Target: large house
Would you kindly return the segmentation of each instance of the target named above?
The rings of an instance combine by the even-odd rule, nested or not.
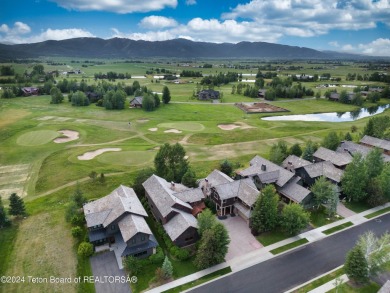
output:
[[[342,141],[340,145],[337,149],[336,152],[341,153],[348,153],[353,156],[356,153],[361,153],[364,159],[372,150],[372,147],[367,146],[362,144],[358,144],[351,141]],[[382,155],[384,162],[390,162],[390,155],[386,155],[384,152]]]
[[[88,229],[89,241],[96,246],[109,243],[118,258],[124,257],[130,255],[136,257],[143,258],[155,253],[155,249],[158,245],[145,219],[148,216],[137,196],[132,188],[121,185],[108,195],[97,200],[88,203],[83,206],[83,209]]]
[[[197,230],[197,219],[194,217],[206,207],[203,202],[204,194],[200,188],[189,188],[181,184],[172,182],[170,183],[164,179],[156,175],[152,175],[142,184],[145,190],[145,194],[149,204],[152,213],[157,221],[161,223],[166,232],[174,244],[180,247],[188,246],[195,243],[199,238]]]
[[[276,189],[283,199],[301,204],[305,206],[310,204],[312,193],[307,189],[301,186],[301,179],[293,172],[275,164],[268,160],[259,156],[255,156],[250,162],[250,167],[247,168],[237,173],[239,178],[251,178],[256,186],[259,190],[263,189],[268,184],[275,184]]]
[[[212,100],[219,99],[220,97],[220,92],[218,91],[212,90],[208,89],[210,90],[201,90],[198,94],[198,99],[201,100]]]
[[[346,166],[351,163],[353,158],[352,157],[348,152],[339,152],[335,151],[322,147],[321,147],[313,154],[313,158],[315,162],[320,162],[329,161],[336,167],[341,169],[345,169]]]
[[[335,184],[339,185],[343,174],[343,170],[337,168],[333,165],[331,161],[323,161],[300,167],[295,170],[296,174],[301,177],[305,186],[312,186],[319,177],[323,176],[330,181]]]
[[[382,150],[386,155],[390,155],[390,141],[377,138],[366,135],[360,140],[360,143],[366,146],[371,147],[376,147]]]
[[[24,96],[40,95],[39,94],[39,88],[31,87],[22,87],[21,89]]]
[[[143,97],[141,96],[140,96],[133,98],[130,102],[130,107],[135,108],[142,108]]]

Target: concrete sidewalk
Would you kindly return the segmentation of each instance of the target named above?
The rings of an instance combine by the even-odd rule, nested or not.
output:
[[[321,232],[348,222],[352,222],[354,225],[344,229],[342,231],[371,220],[364,217],[365,216],[385,208],[390,207],[390,203],[370,209],[358,214],[355,214],[351,216],[324,226],[308,231],[298,235],[259,249],[250,252],[242,256],[233,259],[213,267],[189,275],[145,292],[158,293],[183,284],[191,282],[211,273],[226,267],[230,266],[233,273],[247,268],[275,257],[270,251],[276,248],[278,248],[296,241],[305,238],[309,241],[309,243],[317,241],[339,232],[338,231],[329,235],[327,235]],[[330,290],[335,287],[327,289]],[[331,287],[331,284],[327,285]],[[325,290],[320,292],[326,292]]]

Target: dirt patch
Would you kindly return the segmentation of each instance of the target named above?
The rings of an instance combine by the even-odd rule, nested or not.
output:
[[[79,137],[79,132],[71,130],[61,130],[57,132],[61,133],[61,134],[66,137],[61,137],[54,139],[54,142],[57,143],[65,143],[71,141],[77,140]]]
[[[139,119],[137,120],[136,121],[136,122],[141,123],[145,123],[151,121],[148,119]]]
[[[150,128],[147,130],[154,132],[158,130],[158,128]]]
[[[54,116],[45,116],[43,117],[37,118],[37,120],[43,121],[50,120],[54,118]]]
[[[104,149],[100,149],[93,151],[87,152],[82,155],[77,157],[80,160],[91,160],[95,158],[97,156],[102,154],[106,152],[119,151],[123,150],[120,148],[102,148]]]
[[[24,191],[24,187],[28,180],[29,176],[29,171],[30,165],[26,164],[22,164],[20,165],[9,165],[0,167],[0,196],[4,199],[9,197],[13,193],[17,193],[19,196],[24,197],[28,194]]]
[[[218,127],[223,130],[233,130],[237,128],[238,128],[242,127],[240,125],[232,124],[219,124]]]
[[[164,131],[164,133],[182,133],[182,131],[175,129],[171,129]]]
[[[246,113],[250,114],[253,113],[266,113],[285,112],[289,112],[286,109],[279,107],[266,103],[260,102],[256,102],[258,103],[237,103],[234,105]]]

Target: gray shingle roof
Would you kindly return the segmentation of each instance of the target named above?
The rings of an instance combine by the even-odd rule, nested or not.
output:
[[[356,153],[361,153],[363,157],[366,157],[371,150],[372,152],[372,148],[364,145],[355,143],[350,141],[343,141],[337,149],[336,152],[343,153],[343,152],[347,152],[351,154],[352,155]],[[385,154],[382,154],[382,159],[383,157],[384,162],[390,162],[390,156]]]
[[[205,197],[201,189],[199,188],[191,188],[193,189],[188,189],[184,191],[180,192],[174,193],[174,196],[178,198],[187,203],[192,203],[200,201]]]
[[[169,222],[164,225],[163,226],[168,235],[171,239],[173,241],[174,241],[190,227],[197,228],[197,221],[195,217],[191,214],[175,209],[172,209],[177,213]]]
[[[98,225],[103,225],[103,227],[106,227],[125,213],[130,213],[146,217],[148,216],[146,212],[138,198],[133,189],[122,185],[116,189],[106,196],[99,199],[86,204],[83,207],[84,212],[88,227],[92,227]]]
[[[199,186],[203,186],[205,181],[206,178],[208,181],[209,186],[215,186],[230,182],[233,182],[234,180],[222,172],[216,169],[215,169],[204,179],[200,180],[199,185]]]
[[[293,201],[297,203],[300,203],[312,192],[298,184],[297,183],[300,179],[301,178],[297,177],[296,178],[282,187],[278,189],[279,192]]]
[[[350,154],[346,153],[335,152],[335,151],[322,147],[320,147],[312,156],[320,159],[324,161],[329,161],[336,166],[340,166],[338,167],[344,166],[352,162],[352,157]]]
[[[320,162],[309,165],[303,167],[311,178],[316,178],[322,176],[324,176],[338,183],[341,181],[341,178],[343,174],[343,171],[337,168],[329,161],[323,161],[325,162]]]
[[[298,157],[294,155],[290,155],[283,161],[282,166],[283,168],[288,169],[294,169],[311,164],[312,163],[302,158]]]
[[[139,96],[134,98],[130,101],[131,106],[132,105],[142,105],[143,99],[143,97],[142,96]]]
[[[373,146],[389,151],[390,149],[390,141],[385,140],[365,135],[360,141],[360,143],[362,143]]]
[[[129,214],[124,217],[118,222],[118,226],[121,232],[123,238],[125,242],[129,241],[130,239],[138,233],[142,233],[146,234],[151,235],[152,233],[147,223],[146,222],[144,217],[132,214]]]
[[[238,174],[244,177],[257,175],[260,174],[267,173],[275,171],[279,171],[279,177],[276,181],[276,185],[280,187],[284,186],[294,175],[294,174],[286,170],[282,167],[275,164],[270,161],[259,156],[255,156],[250,162],[250,167],[241,171],[242,172],[238,172]],[[265,166],[265,171],[263,169],[262,170],[262,166]]]
[[[225,200],[236,197],[239,198],[249,206],[252,206],[256,200],[259,194],[259,192],[253,182],[249,177],[245,179],[238,180],[220,185],[214,187],[219,196],[221,200]]]
[[[152,175],[142,184],[148,194],[153,201],[157,208],[160,212],[163,217],[166,217],[172,210],[172,206],[178,204],[191,210],[192,208],[190,205],[174,195],[176,193],[185,191],[186,187],[183,185],[175,183],[174,187],[164,179],[156,175]],[[185,198],[184,194],[182,198]]]

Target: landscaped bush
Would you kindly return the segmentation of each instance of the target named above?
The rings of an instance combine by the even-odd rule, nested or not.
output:
[[[157,247],[157,249],[156,253],[150,256],[149,259],[149,260],[152,264],[156,264],[161,265],[163,263],[165,256],[163,251],[161,247]]]
[[[85,220],[84,216],[81,214],[75,214],[77,215],[73,215],[70,221],[73,226],[80,226],[84,224]]]
[[[172,245],[169,251],[172,256],[177,259],[181,261],[185,261],[185,260],[189,259],[190,255],[189,251],[185,249],[177,247],[178,246]]]
[[[90,243],[85,242],[81,242],[78,248],[78,253],[81,257],[85,257],[86,258],[94,254],[94,248],[92,244]]]
[[[82,236],[83,232],[81,227],[77,226],[76,227],[72,227],[71,232],[72,236],[75,238],[80,238]]]

